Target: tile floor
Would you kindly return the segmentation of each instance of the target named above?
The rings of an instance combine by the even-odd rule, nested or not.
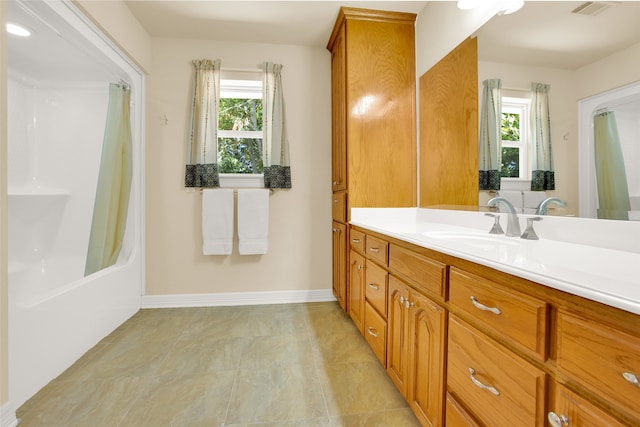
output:
[[[119,426],[176,426],[351,427],[378,426],[390,427],[419,426],[418,422],[351,321],[334,302],[305,304],[141,310],[18,409],[19,427]]]

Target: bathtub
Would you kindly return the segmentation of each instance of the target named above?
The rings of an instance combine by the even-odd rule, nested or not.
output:
[[[60,375],[86,352],[139,310],[144,286],[144,77],[142,72],[123,54],[69,1],[9,2],[8,17],[11,21],[22,20],[32,31],[33,45],[8,43],[8,189],[8,312],[9,402],[11,407],[18,408],[50,381]],[[133,177],[124,243],[116,264],[85,277],[84,270],[106,119],[109,84],[123,80],[131,87],[133,154]],[[38,46],[59,54],[50,55],[38,50]],[[64,54],[60,53],[64,47],[73,50]],[[33,55],[25,66],[24,57]],[[54,61],[38,65],[38,61]],[[66,58],[56,63],[57,57]]]

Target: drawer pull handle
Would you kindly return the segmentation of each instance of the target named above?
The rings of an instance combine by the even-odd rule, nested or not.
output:
[[[549,411],[547,418],[549,422],[549,424],[553,427],[561,427],[564,425],[569,425],[569,418],[564,415],[558,415],[555,413],[551,411],[550,413]]]
[[[339,203],[340,202],[339,199],[334,199],[334,203]]]
[[[379,249],[378,248],[370,247],[370,252],[375,253],[379,253]]]
[[[379,291],[379,286],[377,284],[373,283],[369,283],[368,286],[373,289],[377,291],[378,289]]]
[[[477,308],[484,311],[489,311],[497,315],[499,315],[502,313],[500,309],[496,307],[489,307],[479,302],[475,296],[470,296],[471,303]]]
[[[622,375],[626,381],[627,381],[633,385],[640,387],[640,381],[636,375],[632,373],[628,372],[624,372]]]
[[[354,239],[356,238],[352,239],[352,243],[360,243],[360,239]]]
[[[475,377],[475,370],[472,368],[468,368],[470,376],[471,381],[477,386],[482,389],[486,390],[497,396],[501,394],[499,392],[495,387],[489,386],[484,384]]]
[[[367,332],[372,336],[376,338],[378,337],[378,333],[376,329],[372,327],[368,327],[368,328]]]

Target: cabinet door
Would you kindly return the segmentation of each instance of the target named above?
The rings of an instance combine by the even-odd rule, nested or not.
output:
[[[622,427],[625,425],[615,419],[583,398],[559,384],[555,384],[552,388],[552,396],[549,403],[549,410],[547,415],[548,425],[552,427],[586,427],[595,426]]]
[[[410,294],[409,327],[409,359],[408,388],[407,399],[411,407],[423,425],[440,426],[443,422],[443,404],[445,391],[444,382],[445,341],[446,333],[446,311],[441,307],[419,293],[414,291]]]
[[[346,108],[346,61],[345,26],[343,25],[337,35],[331,56],[332,90],[332,192],[341,191],[346,189],[346,119],[347,115]]]
[[[346,311],[347,307],[347,292],[346,285],[347,279],[346,274],[347,238],[345,225],[337,222],[333,222],[333,293],[342,308]]]
[[[349,314],[352,319],[362,334],[364,330],[364,315],[365,293],[365,260],[363,256],[352,250],[350,252],[350,265],[348,301]]]
[[[408,354],[409,334],[408,325],[408,309],[404,304],[408,304],[409,294],[409,287],[391,275],[389,279],[388,316],[387,359],[387,371],[389,376],[404,396],[406,396],[407,386],[406,382],[408,367],[408,362],[407,358]]]

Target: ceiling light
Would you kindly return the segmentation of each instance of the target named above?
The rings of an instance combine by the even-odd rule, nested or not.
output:
[[[10,34],[22,37],[28,37],[32,34],[27,29],[19,25],[11,23],[7,23],[6,26],[7,32]]]
[[[458,8],[462,10],[470,10],[475,8],[479,6],[479,2],[476,0],[458,0],[457,5]]]
[[[497,15],[504,15],[513,13],[517,11],[522,8],[524,4],[524,0],[503,0],[500,6],[500,10]]]

